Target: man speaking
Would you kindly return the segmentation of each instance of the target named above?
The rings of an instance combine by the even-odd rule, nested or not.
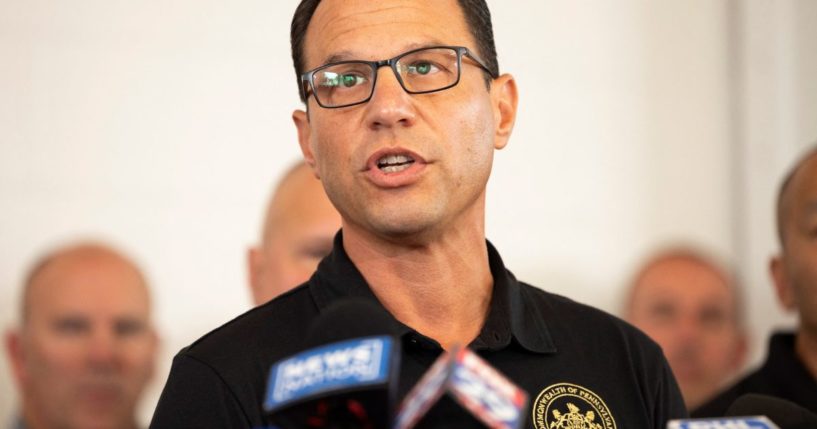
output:
[[[265,424],[262,405],[269,365],[298,351],[308,326],[331,303],[356,296],[382,305],[392,316],[403,346],[399,397],[405,394],[440,354],[456,345],[466,345],[531,395],[526,427],[551,428],[568,421],[592,428],[663,428],[667,420],[685,415],[680,393],[659,348],[636,329],[602,312],[522,283],[506,270],[498,253],[485,239],[484,228],[486,184],[491,170],[494,151],[506,147],[516,118],[517,88],[513,76],[499,73],[489,11],[484,0],[303,0],[294,14],[291,37],[293,57],[305,109],[293,113],[303,155],[341,215],[343,229],[336,236],[333,250],[307,283],[213,331],[178,354],[152,423],[153,427],[259,427]]]

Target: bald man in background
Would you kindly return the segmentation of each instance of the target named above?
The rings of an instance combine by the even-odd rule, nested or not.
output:
[[[679,385],[687,407],[693,409],[712,397],[731,380],[743,366],[746,353],[746,339],[740,313],[740,305],[737,288],[733,278],[713,261],[693,250],[679,248],[658,253],[639,270],[630,289],[625,318],[648,335],[661,346]]]
[[[58,249],[42,259],[29,273],[22,292],[21,321],[18,328],[7,332],[6,347],[21,400],[18,428],[35,429],[44,428],[125,429],[138,427],[135,411],[142,392],[153,374],[157,347],[157,336],[150,320],[151,306],[146,283],[139,269],[119,252],[100,244],[84,243]]]
[[[794,165],[783,181],[777,196],[777,229],[781,248],[780,253],[771,259],[770,271],[779,302],[786,311],[800,315],[795,332],[776,332],[769,341],[767,357],[762,366],[742,379],[708,403],[693,412],[697,417],[720,416],[734,400],[744,394],[753,393],[775,396],[795,403],[817,414],[817,146],[815,146]]]
[[[305,163],[299,162],[286,173],[277,186],[271,199],[266,212],[260,245],[248,250],[248,275],[254,304],[258,306],[308,280],[317,267],[320,260],[331,252],[334,234],[342,227],[340,216],[326,195],[321,183]]]

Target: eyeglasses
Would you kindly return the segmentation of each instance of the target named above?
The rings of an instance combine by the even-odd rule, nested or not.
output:
[[[423,94],[445,90],[458,84],[461,73],[462,57],[467,56],[492,77],[497,77],[465,47],[451,46],[434,46],[409,51],[387,60],[373,61],[354,60],[330,63],[301,74],[301,89],[304,99],[313,93],[318,104],[324,108],[338,108],[351,106],[368,102],[373,95],[377,77],[377,72],[380,67],[389,65],[403,89],[410,94]]]

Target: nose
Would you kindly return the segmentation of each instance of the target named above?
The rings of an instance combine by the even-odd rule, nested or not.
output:
[[[378,76],[372,96],[366,106],[367,110],[366,118],[367,124],[371,130],[389,129],[412,126],[416,120],[416,113],[411,94],[407,93],[402,87],[390,67],[381,67],[378,71]]]
[[[700,335],[700,327],[696,318],[689,315],[685,315],[681,317],[680,316],[677,325],[677,335],[683,344],[689,344],[697,347]]]
[[[116,348],[117,348],[115,334],[109,330],[99,328],[94,331],[90,342],[87,355],[89,364],[94,368],[103,370],[115,367],[117,353]]]

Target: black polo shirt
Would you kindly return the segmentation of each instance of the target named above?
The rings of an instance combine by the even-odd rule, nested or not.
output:
[[[686,413],[677,385],[658,346],[632,326],[603,312],[519,282],[505,267],[497,251],[488,243],[489,260],[494,283],[489,313],[481,332],[469,347],[528,392],[531,398],[526,428],[550,428],[552,422],[571,418],[598,429],[664,429],[667,419],[684,417]],[[346,255],[340,233],[336,236],[333,252],[321,262],[316,272],[307,283],[263,305],[251,310],[211,332],[177,354],[151,424],[155,428],[207,427],[232,428],[256,428],[264,426],[262,404],[269,367],[275,362],[300,350],[300,344],[313,320],[330,304],[343,298],[356,297],[378,302],[361,274]],[[442,352],[439,343],[396,321],[403,345],[399,394],[401,399]],[[444,408],[436,411],[441,419],[451,411]],[[455,427],[471,427],[459,420]]]
[[[742,379],[707,403],[692,412],[694,417],[717,417],[722,416],[733,402],[740,396],[750,393],[764,394],[781,398],[795,403],[817,414],[817,380],[811,375],[795,352],[795,335],[791,333],[776,333],[770,338],[767,358],[762,367]]]

